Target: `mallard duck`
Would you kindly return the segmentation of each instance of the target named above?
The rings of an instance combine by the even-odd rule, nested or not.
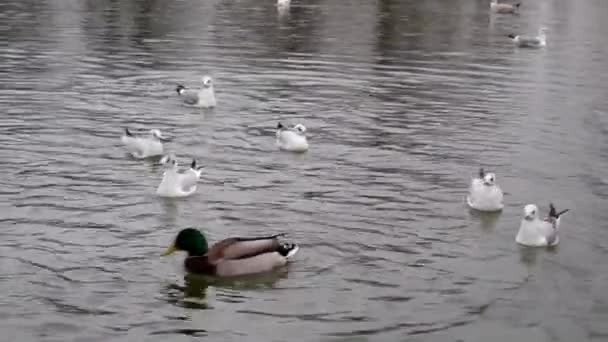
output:
[[[121,141],[127,150],[134,158],[141,159],[155,156],[159,156],[163,154],[163,143],[171,140],[168,138],[164,137],[158,129],[152,129],[147,137],[142,136],[140,137],[133,135],[128,128],[126,128],[122,137],[121,136]]]
[[[276,139],[276,143],[279,148],[283,150],[294,152],[302,152],[307,151],[309,146],[307,141],[306,134],[306,128],[304,125],[300,124],[295,125],[293,128],[288,128],[284,126],[280,122],[277,124]]]
[[[516,242],[523,245],[535,247],[554,246],[559,243],[559,239],[558,232],[562,214],[566,213],[570,209],[567,209],[557,212],[553,204],[550,204],[550,210],[548,216],[543,220],[540,219],[538,215],[538,207],[534,204],[529,204],[524,207],[524,216],[521,221],[520,227],[516,238]]]
[[[498,0],[491,0],[490,8],[495,12],[498,13],[516,13],[519,8],[521,4],[521,3],[512,4],[502,3],[498,3]]]
[[[209,248],[204,234],[194,228],[188,228],[180,231],[172,244],[166,248],[162,255],[169,255],[177,251],[184,251],[189,254],[184,261],[185,268],[188,272],[225,277],[266,272],[270,271],[277,267],[285,265],[289,259],[295,255],[299,249],[297,245],[292,243],[279,243],[277,238],[283,234],[260,237],[234,237],[221,240]]]
[[[182,98],[185,103],[199,107],[209,108],[216,106],[216,101],[214,92],[213,79],[209,76],[204,76],[202,79],[202,89],[189,89],[182,85],[177,85],[176,90],[177,94]]]
[[[509,34],[508,36],[516,46],[524,48],[538,48],[546,46],[546,33],[547,29],[543,27],[539,29],[539,34],[535,37],[530,36],[520,35]]]
[[[180,172],[177,161],[174,155],[163,156],[160,163],[165,165],[167,168],[159,185],[156,192],[160,197],[185,197],[194,193],[197,188],[197,184],[202,172],[202,167],[197,166],[196,160],[193,159],[189,169]]]
[[[496,183],[496,175],[493,173],[486,173],[483,168],[481,168],[477,178],[473,178],[471,182],[469,193],[467,197],[467,204],[472,208],[481,211],[498,211],[503,209],[503,193],[499,186]]]

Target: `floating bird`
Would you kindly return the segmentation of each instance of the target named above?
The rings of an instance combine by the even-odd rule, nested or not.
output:
[[[284,9],[290,6],[291,0],[277,0],[277,6],[280,10],[282,8]]]
[[[293,128],[288,128],[284,126],[279,122],[277,126],[276,137],[276,143],[279,148],[283,150],[294,152],[302,152],[307,151],[309,146],[307,141],[306,134],[306,128],[304,125],[300,124],[295,125]]]
[[[514,4],[498,3],[498,0],[491,0],[490,6],[491,10],[492,10],[497,13],[516,13],[518,10],[522,2]]]
[[[290,7],[291,0],[277,0],[277,8],[279,15],[284,15],[288,14]]]
[[[214,88],[212,78],[209,76],[204,76],[202,79],[202,88],[198,89],[191,89],[187,88],[182,85],[177,85],[176,90],[177,94],[182,98],[185,103],[199,107],[208,108],[216,106],[216,101],[214,92]]]
[[[508,37],[511,38],[512,42],[519,47],[528,48],[538,48],[546,46],[546,34],[547,29],[543,27],[539,31],[539,35],[535,37],[529,36],[517,35],[509,34]]]
[[[529,204],[524,207],[524,216],[521,222],[519,230],[515,240],[518,243],[523,245],[535,247],[554,246],[559,243],[559,238],[558,234],[561,216],[570,209],[565,209],[558,213],[553,204],[550,204],[550,210],[547,218],[543,220],[539,219],[537,206],[533,204]]]
[[[193,159],[189,169],[182,172],[179,171],[178,167],[178,163],[172,154],[162,158],[160,162],[166,165],[167,169],[164,173],[162,180],[157,189],[156,194],[162,197],[185,197],[194,193],[197,188],[197,184],[202,172],[202,167],[198,167],[195,160]]]
[[[499,186],[496,183],[496,177],[494,173],[486,173],[482,167],[479,171],[479,178],[473,178],[470,185],[469,194],[467,197],[467,204],[472,208],[481,211],[498,211],[503,209],[503,193]]]
[[[270,271],[277,267],[285,265],[297,252],[299,248],[295,243],[279,243],[277,238],[283,234],[260,237],[233,237],[219,241],[210,248],[203,233],[193,228],[188,228],[180,231],[174,241],[161,255],[169,255],[177,251],[184,251],[189,254],[184,261],[185,268],[188,272],[225,277],[266,272]]]
[[[162,142],[170,141],[170,139],[163,136],[159,129],[151,129],[148,136],[144,137],[139,137],[135,136],[126,128],[122,137],[121,136],[121,141],[127,150],[134,158],[141,159],[156,156],[163,155],[163,146]]]

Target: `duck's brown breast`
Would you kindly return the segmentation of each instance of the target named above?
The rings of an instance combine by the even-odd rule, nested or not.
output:
[[[207,256],[197,256],[195,257],[187,257],[184,262],[185,269],[189,272],[202,274],[215,275],[217,271],[216,266],[210,263]]]

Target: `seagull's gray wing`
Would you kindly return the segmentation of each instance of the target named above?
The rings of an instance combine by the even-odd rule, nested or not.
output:
[[[554,225],[553,228],[550,232],[546,237],[547,243],[550,247],[552,245],[557,241],[558,235],[558,230],[557,230]]]
[[[185,103],[190,104],[195,104],[199,101],[198,90],[190,89],[184,89],[184,90],[180,95]]]
[[[184,172],[185,173],[180,174],[180,184],[183,190],[186,191],[191,191],[192,187],[196,186],[199,179],[200,173],[200,171],[194,171],[193,169],[189,169]]]
[[[298,134],[290,128],[282,128],[284,129],[280,129],[277,133],[277,138],[278,142],[282,145],[287,146],[292,138],[292,136]]]
[[[541,43],[540,39],[536,37],[524,36],[520,36],[519,39],[519,45],[525,47],[535,47],[540,45]]]
[[[143,143],[141,138],[126,136],[126,135],[121,137],[121,141],[128,151],[130,153],[137,158],[141,158],[143,155],[145,151],[144,143]]]

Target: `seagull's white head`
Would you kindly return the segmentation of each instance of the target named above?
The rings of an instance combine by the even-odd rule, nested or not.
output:
[[[176,168],[178,167],[178,163],[176,159],[174,154],[169,154],[164,156],[160,159],[159,164],[163,165],[168,168]]]
[[[294,128],[299,134],[304,135],[306,132],[306,127],[302,124],[298,124],[294,126]]]
[[[162,136],[162,132],[161,134],[160,130],[156,129],[152,129],[151,131],[150,129],[150,134],[155,137],[160,139]]]
[[[204,76],[202,79],[202,83],[204,88],[208,88],[213,86],[213,82],[211,77],[209,76]]]
[[[496,178],[495,174],[493,173],[486,173],[483,177],[483,181],[484,185],[491,186],[495,184]]]
[[[538,216],[538,208],[536,205],[532,204],[529,204],[524,207],[524,219],[528,221],[531,221],[537,218]]]
[[[170,139],[162,135],[161,131],[157,129],[152,129],[151,131],[150,129],[150,134],[155,138],[161,141],[165,142],[170,141]]]

